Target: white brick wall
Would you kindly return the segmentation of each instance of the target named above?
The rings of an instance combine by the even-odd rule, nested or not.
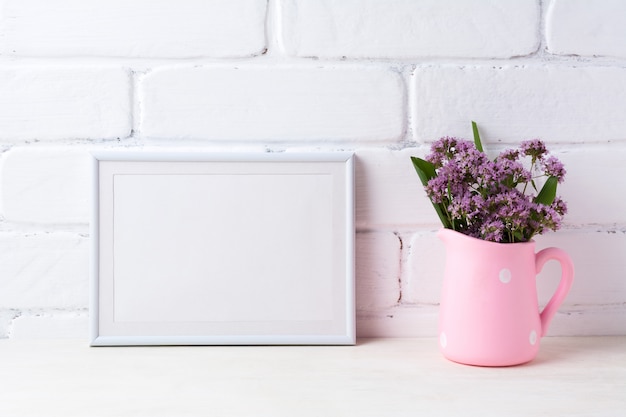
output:
[[[130,135],[132,115],[131,110],[131,98],[130,75],[127,69],[108,65],[94,66],[45,64],[39,65],[4,64],[0,65],[0,140],[14,141],[25,140],[36,140],[124,138]]]
[[[546,27],[546,37],[548,50],[552,53],[566,55],[626,57],[626,27],[624,21],[626,14],[626,3],[620,0],[596,0],[592,2],[581,0],[553,0],[548,11]]]
[[[622,255],[626,250],[626,233],[622,232],[563,230],[557,233],[536,237],[537,250],[552,246],[560,247],[568,253],[574,262],[577,276],[570,292],[563,305],[563,310],[582,305],[618,305],[623,302],[623,293],[626,289],[624,280],[603,279],[599,277],[610,275],[621,269],[626,271],[626,261]],[[409,272],[404,276],[408,279],[403,288],[403,301],[416,304],[437,304],[441,294],[441,278],[443,274],[445,258],[444,246],[433,232],[421,232],[415,234],[410,242],[409,253]],[[540,303],[545,304],[554,292],[560,276],[558,262],[549,262],[537,279]],[[588,256],[589,247],[594,248],[594,256]]]
[[[374,227],[393,230],[397,228],[410,227],[417,224],[432,224],[437,222],[438,218],[424,192],[420,182],[416,180],[416,174],[411,165],[410,156],[421,154],[421,149],[411,147],[400,150],[392,150],[381,148],[362,148],[356,150],[356,222],[358,228],[367,229]]]
[[[203,67],[165,69],[149,73],[141,79],[138,98],[141,106],[140,132],[149,138],[182,138],[271,142],[292,140],[303,141],[328,140],[397,141],[404,132],[404,91],[401,77],[395,71],[364,68],[325,67],[321,68],[309,66],[285,67],[275,65],[261,68],[239,66],[227,68]]]
[[[468,120],[477,120],[487,140],[501,140],[511,143],[539,136],[549,142],[603,142],[609,140],[623,140],[626,129],[626,67],[598,67],[535,63],[527,65],[437,65],[419,66],[415,73],[414,92],[417,104],[413,110],[416,124],[416,139],[425,141],[445,135],[467,136]]]
[[[3,154],[0,160],[0,171],[1,207],[5,220],[14,222],[35,223],[89,223],[91,180],[89,176],[90,159],[88,151],[79,147],[36,148],[28,147],[15,147]]]
[[[22,56],[84,56],[185,58],[192,57],[228,57],[251,56],[261,54],[265,47],[264,24],[267,1],[261,0],[179,0],[120,0],[94,1],[62,0],[1,0],[0,5],[2,11],[3,35],[0,39],[0,52],[5,55]]]
[[[601,223],[619,225],[623,223],[626,212],[626,199],[624,195],[626,184],[622,179],[626,177],[626,148],[623,144],[588,146],[577,146],[562,152],[555,153],[565,165],[568,171],[566,180],[561,186],[561,194],[568,204],[568,213],[565,221],[572,226],[583,224],[596,224]]]
[[[283,3],[284,40],[286,50],[295,55],[303,57],[352,58],[470,57],[475,58],[508,57],[526,55],[536,50],[539,44],[539,4],[533,0],[510,0],[504,8],[498,1],[471,0],[423,0],[419,1],[389,0],[382,2],[378,0],[288,0]]]
[[[358,312],[364,311],[369,312],[392,307],[398,303],[400,298],[400,259],[401,243],[398,236],[390,232],[363,232],[356,235],[356,273],[359,278],[356,285],[357,303],[356,307]]]
[[[329,151],[350,150],[356,153],[357,332],[361,336],[433,336],[436,331],[444,248],[435,235],[439,222],[411,166],[409,155],[424,156],[430,143],[445,134],[471,138],[469,120],[478,121],[486,147],[494,152],[524,139],[543,138],[566,165],[568,177],[560,189],[570,208],[564,230],[537,239],[539,248],[555,244],[572,255],[578,272],[572,291],[551,326],[550,334],[626,334],[626,294],[624,254],[626,247],[626,207],[624,177],[626,173],[626,6],[619,0],[517,0],[505,2],[478,0],[186,0],[86,1],[0,0],[0,337],[22,338],[64,336],[86,337],[90,192],[88,151],[104,148],[149,148],[159,150]],[[555,286],[559,267],[549,263],[539,278],[539,300],[544,304]]]
[[[87,307],[88,291],[88,281],[85,279],[88,273],[88,237],[80,234],[65,232],[30,233],[2,232],[0,236],[0,277],[2,277],[0,296],[0,305],[4,309],[69,308],[83,308]]]

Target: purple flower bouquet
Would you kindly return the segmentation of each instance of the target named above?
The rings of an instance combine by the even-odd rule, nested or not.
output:
[[[474,142],[450,137],[444,137],[433,143],[430,154],[424,159],[411,157],[413,164],[444,227],[483,240],[505,243],[525,242],[548,230],[559,230],[563,216],[567,210],[565,202],[556,195],[557,184],[563,181],[565,174],[564,166],[557,158],[549,155],[544,143],[537,139],[522,142],[520,148],[505,150],[492,160],[484,153],[476,124],[472,122]],[[545,181],[539,190],[537,185],[540,179]],[[531,164],[526,166],[522,163],[529,159]]]

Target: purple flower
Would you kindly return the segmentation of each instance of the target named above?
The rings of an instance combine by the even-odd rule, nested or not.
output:
[[[480,232],[481,238],[488,241],[499,242],[503,241],[504,233],[504,223],[500,220],[492,220],[482,225]]]
[[[520,155],[520,151],[516,149],[507,149],[500,153],[500,154],[497,159],[505,159],[513,161],[519,160],[518,159]]]
[[[551,156],[545,160],[543,164],[544,170],[547,175],[553,176],[557,178],[560,184],[564,179],[566,172],[562,163],[554,156]]]
[[[567,212],[567,206],[565,202],[559,197],[557,196],[551,205],[556,212],[561,216],[564,216]]]
[[[531,172],[525,168],[520,162],[506,158],[498,158],[496,164],[496,168],[500,180],[509,186],[520,183],[524,183],[530,181],[532,177]]]
[[[454,154],[456,150],[456,146],[458,139],[451,137],[443,137],[431,145],[431,153],[425,159],[430,162],[438,168],[442,166],[444,160],[449,159]]]
[[[495,160],[491,160],[482,152],[477,150],[473,142],[451,137],[444,137],[432,144],[430,153],[425,159],[435,166],[436,176],[428,181],[425,189],[432,202],[440,207],[454,230],[481,239],[497,242],[522,242],[530,240],[534,236],[548,230],[556,230],[561,227],[562,217],[568,211],[565,202],[557,196],[550,205],[536,203],[535,179],[539,177],[555,176],[560,183],[566,174],[563,165],[557,158],[549,155],[544,143],[537,139],[523,142],[519,149],[506,149]],[[523,163],[524,157],[531,157],[530,168],[526,168]]]
[[[524,155],[533,157],[533,159],[542,159],[545,154],[547,153],[547,149],[545,145],[541,140],[537,139],[532,139],[534,140],[523,141],[520,146],[520,150]]]

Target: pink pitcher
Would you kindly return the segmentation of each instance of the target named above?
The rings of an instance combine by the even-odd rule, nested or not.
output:
[[[446,358],[459,363],[484,366],[506,366],[524,363],[532,360],[538,352],[540,338],[546,334],[550,322],[571,287],[574,274],[573,262],[562,249],[546,248],[535,254],[535,242],[515,243],[497,243],[481,240],[447,229],[441,229],[437,235],[446,243],[447,256],[440,309],[439,324],[439,340],[440,350]],[[536,284],[536,277],[546,262],[553,259],[561,263],[562,274],[558,288],[542,312],[539,312]]]

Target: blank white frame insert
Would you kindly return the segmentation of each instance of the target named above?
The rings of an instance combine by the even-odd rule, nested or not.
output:
[[[93,153],[93,192],[91,297],[90,304],[91,346],[141,345],[355,344],[354,261],[354,170],[352,153],[272,154],[155,153],[145,152],[111,151]]]

